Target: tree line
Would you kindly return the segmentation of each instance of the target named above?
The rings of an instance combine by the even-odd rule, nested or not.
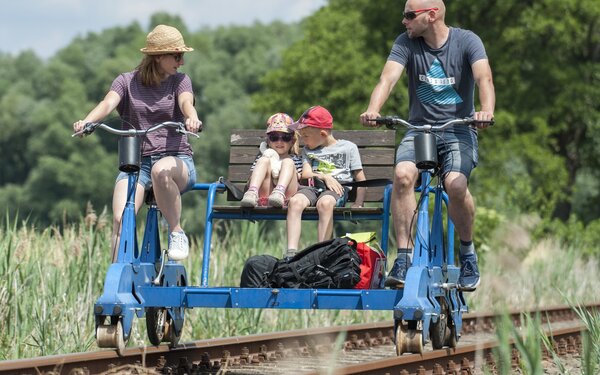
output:
[[[330,0],[327,5],[298,24],[277,23],[224,27],[191,31],[180,18],[163,12],[152,15],[148,31],[136,23],[78,37],[46,62],[30,51],[13,56],[0,53],[0,207],[6,207],[7,217],[28,217],[40,223],[63,222],[80,218],[89,200],[97,209],[109,204],[116,171],[116,144],[114,138],[99,133],[82,140],[70,138],[71,124],[89,111],[105,94],[116,74],[133,69],[141,58],[139,51],[149,30],[160,22],[177,26],[196,51],[186,55],[186,65],[181,69],[193,78],[198,112],[206,127],[199,141],[193,141],[199,181],[213,181],[226,173],[230,129],[262,127],[267,115],[281,110],[297,118],[306,107],[317,104],[330,108],[337,128],[359,129],[358,115],[368,106],[369,97],[396,36],[404,30],[402,23],[403,1]],[[575,236],[563,228],[597,227],[600,201],[599,181],[600,105],[600,3],[594,0],[485,0],[481,1],[457,0],[447,3],[446,23],[475,31],[485,44],[494,75],[497,99],[495,126],[480,133],[480,165],[472,176],[471,187],[478,206],[506,215],[535,214],[547,221],[544,231],[561,231],[567,236]],[[400,82],[382,112],[386,114],[407,115],[406,82]],[[203,204],[201,194],[188,198],[191,207]]]

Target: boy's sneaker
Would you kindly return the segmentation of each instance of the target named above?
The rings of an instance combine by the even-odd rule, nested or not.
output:
[[[474,291],[480,283],[480,274],[478,268],[477,261],[477,257],[475,253],[471,253],[460,257],[461,266],[459,279],[458,282],[460,290],[465,291]]]
[[[242,207],[246,207],[253,208],[257,206],[258,202],[258,193],[252,190],[250,190],[245,192],[240,204]]]
[[[179,261],[183,260],[187,258],[189,253],[189,248],[188,239],[184,232],[172,232],[169,237],[169,243],[168,256],[170,260]]]
[[[280,208],[284,206],[285,200],[285,193],[277,189],[274,189],[268,198],[268,205],[274,207]]]
[[[393,266],[386,279],[384,283],[384,287],[394,288],[392,289],[403,287],[408,269],[410,266],[410,264],[407,256],[400,256],[396,258]]]

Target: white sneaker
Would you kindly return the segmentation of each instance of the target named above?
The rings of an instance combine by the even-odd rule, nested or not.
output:
[[[168,256],[170,260],[179,261],[183,260],[187,258],[189,253],[189,249],[188,238],[182,230],[181,232],[172,232],[169,237],[169,243]]]

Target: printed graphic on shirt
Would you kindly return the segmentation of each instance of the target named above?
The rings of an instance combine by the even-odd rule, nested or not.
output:
[[[318,157],[314,154],[307,153],[311,163],[312,171],[334,176],[342,173],[346,170],[335,166],[347,166],[347,155],[343,153],[319,155]]]
[[[458,104],[463,102],[462,98],[461,98],[452,86],[455,82],[455,77],[447,77],[438,59],[435,59],[426,75],[419,75],[419,85],[417,89],[417,96],[422,103],[445,105],[452,104]]]

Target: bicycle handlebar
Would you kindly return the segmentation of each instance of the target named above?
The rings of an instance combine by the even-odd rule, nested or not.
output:
[[[472,118],[454,119],[440,125],[419,125],[421,126],[414,125],[396,116],[384,116],[369,120],[381,125],[385,125],[389,129],[397,129],[399,125],[405,126],[409,129],[423,130],[425,131],[442,130],[450,126],[457,125],[467,125],[471,126],[477,124],[486,124],[493,125],[495,120],[476,120]]]
[[[143,130],[133,129],[117,129],[103,123],[95,122],[91,122],[86,124],[83,129],[73,134],[72,137],[84,135],[88,135],[94,132],[98,127],[110,133],[123,136],[140,136],[160,129],[164,127],[169,127],[176,128],[176,132],[187,135],[191,135],[199,138],[199,135],[195,133],[187,131],[184,124],[180,122],[167,121],[155,125],[148,129]]]

